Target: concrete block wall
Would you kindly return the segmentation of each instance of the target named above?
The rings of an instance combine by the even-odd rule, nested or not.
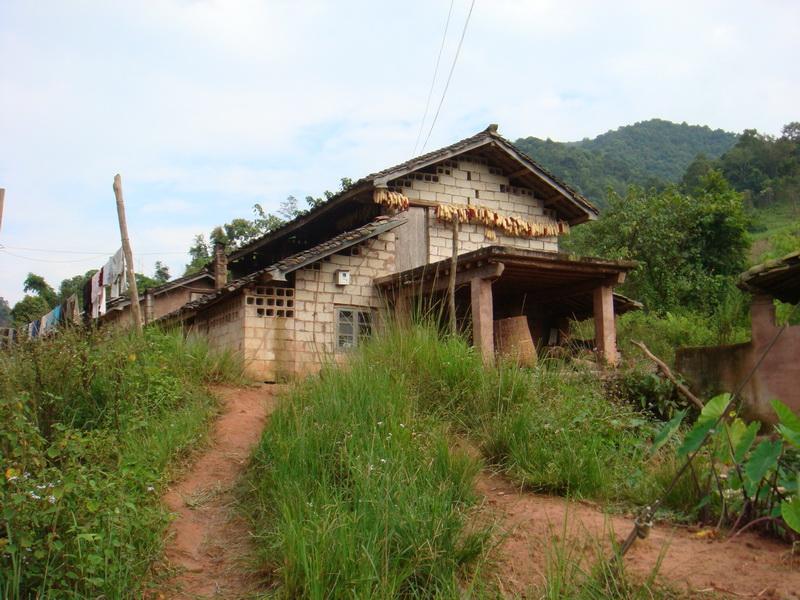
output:
[[[226,349],[242,354],[244,350],[244,309],[242,296],[237,294],[231,298],[222,302],[203,313],[202,318],[195,321],[195,329],[206,334],[211,347],[217,349]]]
[[[242,344],[248,376],[264,381],[275,381],[315,372],[327,361],[338,361],[346,355],[335,350],[336,325],[335,320],[336,307],[371,308],[376,312],[382,305],[382,301],[373,283],[374,279],[394,271],[394,232],[388,232],[294,272],[294,286],[270,282],[260,283],[245,289],[242,298],[243,315]],[[335,273],[343,268],[350,272],[351,283],[346,286],[335,285]]]
[[[412,201],[416,200],[441,203],[481,205],[509,216],[515,216],[530,221],[555,215],[545,207],[542,199],[536,197],[532,190],[511,185],[507,176],[498,168],[491,165],[484,159],[477,157],[461,156],[440,164],[435,175],[427,173],[413,173],[391,183]],[[505,235],[500,230],[494,229],[496,239],[487,239],[484,225],[463,224],[461,228],[460,254],[493,245],[502,245],[534,250],[558,252],[558,237],[536,238],[518,238]],[[429,220],[429,261],[434,262],[451,256],[452,232],[450,224],[438,222],[432,213]]]

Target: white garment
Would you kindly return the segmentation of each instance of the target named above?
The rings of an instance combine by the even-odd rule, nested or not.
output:
[[[111,299],[118,297],[126,289],[125,280],[125,263],[123,250],[120,248],[108,261],[103,268],[103,286],[111,286],[110,295]]]
[[[100,270],[91,277],[91,315],[93,319],[97,319],[100,315],[105,313],[105,288],[103,284],[103,269]],[[100,312],[102,308],[102,313]]]

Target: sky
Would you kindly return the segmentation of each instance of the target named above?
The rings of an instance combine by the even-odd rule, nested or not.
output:
[[[336,188],[341,177],[357,178],[412,157],[451,0],[347,1],[154,0],[145,2],[0,0],[0,186],[7,189],[0,237],[0,295],[13,304],[23,296],[22,282],[29,271],[43,275],[56,289],[61,280],[100,266],[120,245],[112,182],[115,173],[121,173],[136,269],[151,275],[156,259],[167,263],[174,277],[182,274],[193,237],[235,217],[251,217],[255,202],[272,211],[290,194],[299,198]],[[496,123],[509,140],[530,135],[562,141],[576,140],[653,117],[740,132],[748,127],[776,135],[785,123],[799,119],[800,81],[800,1],[589,2],[554,0],[476,0],[461,52],[426,151],[451,143]],[[455,0],[423,138],[427,135],[472,0]]]

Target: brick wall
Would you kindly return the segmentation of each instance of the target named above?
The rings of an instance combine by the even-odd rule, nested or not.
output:
[[[294,285],[287,283],[264,282],[245,289],[241,298],[243,310],[242,343],[247,371],[250,376],[263,381],[280,380],[317,371],[323,363],[340,359],[343,355],[335,350],[336,330],[336,307],[350,307],[380,309],[382,301],[373,284],[374,278],[394,272],[394,232],[389,232],[294,272]],[[346,286],[335,285],[335,272],[343,268],[350,272],[351,283]]]
[[[554,213],[545,207],[542,199],[536,197],[531,189],[510,186],[508,177],[499,169],[490,165],[483,159],[464,156],[441,164],[436,169],[436,174],[415,173],[389,183],[401,191],[412,201],[417,200],[451,204],[473,204],[480,205],[510,216],[514,216],[531,221],[547,216],[554,217]],[[484,225],[462,224],[461,229],[459,253],[464,253],[493,245],[504,245],[527,249],[558,252],[558,237],[536,238],[521,238],[506,236],[499,230],[495,230],[496,240],[487,239]],[[433,209],[429,209],[428,245],[430,263],[451,257],[452,229],[450,224],[437,221],[433,213]]]

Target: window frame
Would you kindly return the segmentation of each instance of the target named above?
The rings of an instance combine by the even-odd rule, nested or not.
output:
[[[374,310],[370,307],[341,305],[343,306],[335,306],[335,338],[334,343],[336,352],[348,352],[357,348],[366,339],[371,336],[374,329]],[[352,317],[349,323],[343,321],[342,317],[342,313],[351,313]],[[350,325],[352,329],[351,333],[342,332],[341,325]],[[342,338],[351,337],[351,345],[346,345],[342,344]],[[367,319],[365,324],[361,320],[364,315]],[[362,326],[365,326],[366,331],[362,331]]]

